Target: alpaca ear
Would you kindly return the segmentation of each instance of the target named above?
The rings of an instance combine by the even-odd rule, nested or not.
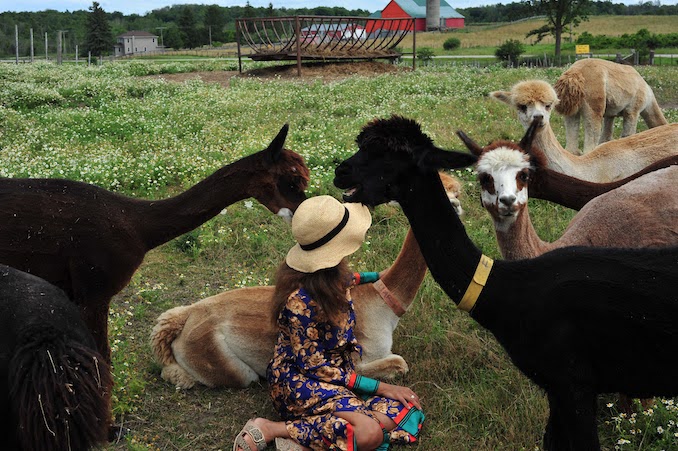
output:
[[[530,124],[525,134],[519,143],[519,145],[524,151],[528,152],[531,150],[533,141],[537,130],[540,124],[541,119],[534,119]]]
[[[279,160],[281,153],[284,148],[286,137],[288,133],[289,127],[289,123],[285,123],[277,135],[269,145],[266,150],[270,153],[274,162],[276,162]]]
[[[472,154],[478,157],[483,153],[483,148],[480,146],[463,132],[464,131],[458,130],[457,134]]]
[[[497,100],[501,101],[510,105],[512,104],[511,99],[511,93],[508,91],[494,91],[489,94],[489,96],[494,98]]]
[[[419,168],[428,170],[431,169],[456,169],[471,166],[477,162],[477,156],[465,152],[455,151],[447,151],[433,146],[422,153],[417,163]]]

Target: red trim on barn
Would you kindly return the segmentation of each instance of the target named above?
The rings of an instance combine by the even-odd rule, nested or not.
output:
[[[391,0],[383,10],[382,9],[381,16],[383,18],[404,18],[411,17],[397,4],[395,0]],[[465,25],[464,18],[445,18],[444,20],[446,28],[464,28]],[[375,19],[375,22],[369,21],[366,27],[367,31],[371,32],[375,29],[379,28],[390,29],[404,29],[406,25],[396,26],[390,28],[386,26],[381,26],[377,23],[378,19]],[[415,18],[415,31],[426,31],[426,18]]]

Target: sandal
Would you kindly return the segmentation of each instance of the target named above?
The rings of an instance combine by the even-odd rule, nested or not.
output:
[[[254,443],[257,451],[264,451],[267,445],[262,431],[256,426],[255,426],[252,420],[248,420],[244,427],[236,437],[233,446],[232,450],[235,451],[240,448],[244,451],[251,451],[251,447],[245,440],[245,435],[249,435]]]
[[[280,437],[275,438],[275,443],[276,451],[301,451],[302,449],[300,445],[296,442],[290,439]]]

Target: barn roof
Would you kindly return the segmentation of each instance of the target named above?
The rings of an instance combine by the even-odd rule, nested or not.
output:
[[[426,0],[392,0],[412,18],[426,18]],[[464,17],[453,8],[444,0],[440,0],[440,18],[462,18]]]
[[[123,37],[157,37],[157,35],[144,31],[136,30],[132,30],[119,35],[118,34],[118,38]]]

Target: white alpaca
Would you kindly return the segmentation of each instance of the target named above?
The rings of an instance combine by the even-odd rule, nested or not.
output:
[[[621,116],[623,120],[622,138],[635,133],[639,116],[643,118],[649,128],[668,124],[655,98],[653,91],[638,72],[631,66],[618,64],[610,61],[592,58],[579,60],[563,73],[553,87],[560,101],[555,107],[557,112],[565,116],[566,140],[566,150],[578,155],[578,138],[580,119],[583,119],[584,137],[582,153],[587,153],[599,144],[611,140],[614,118]]]
[[[227,291],[186,306],[180,306],[167,310],[159,316],[151,334],[151,345],[156,358],[163,366],[161,377],[179,388],[188,389],[199,383],[210,387],[223,386],[235,388],[244,388],[266,375],[267,366],[274,350],[277,331],[271,317],[274,286],[257,286]],[[396,261],[382,273],[379,283],[360,284],[352,289],[351,294],[356,311],[356,336],[363,350],[362,358],[357,360],[357,370],[363,375],[380,379],[406,373],[410,369],[402,356],[392,353],[393,332],[399,321],[414,299],[426,273],[427,267],[413,234],[409,230]],[[457,212],[462,213],[458,198],[462,187],[457,179],[442,173],[440,175],[451,203]]]
[[[534,140],[534,146],[542,150],[546,157],[548,167],[554,170],[573,177],[592,182],[603,183],[625,178],[666,157],[678,154],[678,123],[659,126],[634,135],[601,144],[588,153],[581,155],[574,155],[564,149],[558,141],[550,125],[550,113],[559,100],[553,88],[549,83],[539,80],[527,80],[514,85],[510,91],[493,91],[490,96],[514,107],[523,126],[527,129],[530,123],[535,119],[541,122]]]

